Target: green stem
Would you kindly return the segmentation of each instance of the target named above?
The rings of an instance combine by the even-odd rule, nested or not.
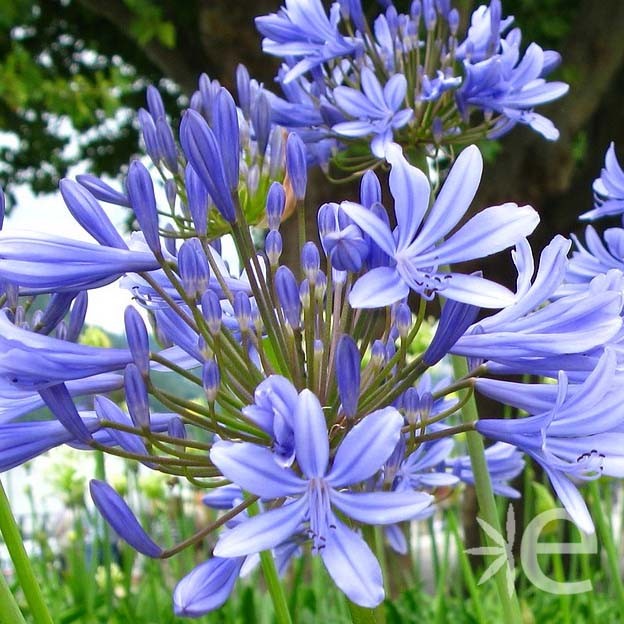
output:
[[[0,624],[27,624],[6,581],[4,574],[0,570]]]
[[[607,559],[611,580],[615,588],[620,616],[624,618],[624,586],[621,578],[619,557],[610,526],[609,520],[605,512],[601,501],[599,485],[596,480],[589,483],[589,487],[592,498],[592,508],[594,519],[596,523],[601,543],[607,554]]]
[[[383,622],[382,613],[383,606],[379,606],[373,609],[363,607],[354,603],[349,600],[348,603],[350,613],[353,624],[380,624]]]
[[[489,473],[488,471],[483,440],[478,432],[469,430],[466,434],[467,445],[474,477],[474,481],[478,504],[481,518],[489,524],[502,535]],[[507,592],[506,571],[504,565],[494,577],[496,582],[498,595],[503,609],[504,621],[510,624],[521,624],[522,620],[517,596],[513,587],[511,595]],[[478,420],[478,413],[474,396],[471,396],[462,409],[462,417],[465,423],[471,423]],[[452,362],[456,378],[462,378],[469,374],[466,359],[460,356],[452,356]],[[493,542],[486,535],[487,545],[494,546]]]
[[[270,550],[260,552],[260,560],[264,578],[270,594],[275,611],[275,620],[277,624],[292,624],[290,613],[283,586],[280,580],[272,553]],[[258,506],[256,501],[248,509],[249,516],[258,514]]]
[[[34,624],[54,624],[49,613],[26,552],[22,539],[3,486],[0,481],[0,529],[11,558],[15,567],[16,573],[32,615]]]

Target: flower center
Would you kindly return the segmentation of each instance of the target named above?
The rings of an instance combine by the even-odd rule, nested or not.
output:
[[[319,478],[314,478],[309,481],[308,492],[310,501],[309,522],[309,537],[313,542],[312,551],[317,554],[326,546],[327,538],[329,529],[335,529],[335,524],[333,524],[333,516],[331,512],[330,501],[329,488],[323,479]]]

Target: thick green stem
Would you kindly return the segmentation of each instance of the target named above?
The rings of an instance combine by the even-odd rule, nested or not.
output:
[[[353,624],[380,624],[384,621],[382,615],[383,606],[379,606],[374,609],[366,608],[358,605],[350,601],[348,601],[349,610]]]
[[[272,552],[270,550],[260,552],[260,560],[264,578],[275,610],[275,622],[278,624],[292,624],[290,613],[283,586],[280,580],[275,563]],[[255,516],[258,512],[258,505],[255,501],[248,509],[249,516]]]
[[[486,461],[484,444],[480,434],[475,431],[469,431],[465,434],[474,477],[475,488],[479,507],[480,517],[502,535],[502,531],[497,512],[496,505]],[[496,582],[498,595],[502,605],[505,622],[511,624],[521,624],[522,620],[518,600],[513,586],[511,595],[509,594],[506,580],[506,570],[504,566],[494,577]],[[474,396],[471,396],[462,409],[462,417],[465,423],[471,423],[478,420],[478,413]],[[465,358],[458,356],[452,356],[453,368],[457,378],[465,377],[469,372]],[[486,536],[489,545],[494,546],[495,544]]]
[[[49,613],[29,560],[17,525],[12,513],[9,502],[2,484],[0,481],[0,529],[16,571],[17,577],[21,586],[32,615],[33,623],[38,624],[54,624]]]
[[[589,483],[589,487],[592,498],[592,506],[593,516],[596,523],[600,541],[607,554],[607,559],[611,581],[615,587],[620,617],[624,617],[624,587],[621,576],[619,555],[614,540],[609,520],[604,510],[601,499],[599,485],[597,481],[593,481]]]
[[[6,581],[4,574],[0,570],[0,624],[27,624]]]

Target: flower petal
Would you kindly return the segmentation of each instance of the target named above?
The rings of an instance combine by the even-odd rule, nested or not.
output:
[[[218,442],[211,449],[210,458],[226,478],[242,488],[264,498],[279,498],[301,492],[305,489],[305,482],[296,475],[291,469],[279,466],[276,462],[274,454],[266,448],[250,443],[240,443]]]
[[[356,203],[348,201],[344,201],[339,205],[349,217],[385,252],[390,256],[394,257],[396,250],[396,245],[391,231],[387,224],[373,214],[373,212]]]
[[[223,605],[231,593],[238,577],[244,558],[231,558],[227,559],[214,557],[197,566],[177,584],[173,594],[174,611],[176,615],[184,617],[198,617]]]
[[[347,596],[353,602],[363,607],[372,608],[381,603],[384,597],[383,581],[381,569],[377,560],[364,541],[357,533],[349,529],[339,521],[335,520],[335,529],[329,532],[326,548],[321,550],[321,557],[330,575],[336,584]]]
[[[333,466],[327,477],[327,482],[336,488],[361,482],[374,474],[388,458],[398,443],[403,422],[403,418],[395,408],[389,407],[374,412],[362,419],[345,437],[338,448],[334,460]]]
[[[470,146],[461,152],[448,175],[440,191],[428,217],[414,245],[414,253],[425,250],[442,238],[457,224],[466,212],[474,198],[480,182],[483,166],[483,160],[479,149],[475,146]]]
[[[577,488],[562,472],[548,468],[546,465],[542,464],[559,499],[579,529],[589,534],[594,533],[595,530],[594,525],[586,504]]]
[[[410,490],[386,492],[364,492],[352,493],[333,490],[331,494],[331,500],[334,506],[346,515],[360,522],[379,525],[390,524],[414,518],[429,508],[434,499],[431,495],[421,492],[417,492]]]
[[[389,184],[393,198],[398,230],[398,250],[406,247],[411,243],[422,221],[423,217],[429,206],[430,186],[428,179],[423,172],[408,163],[403,154],[400,146],[393,143],[387,146],[385,155],[387,161],[392,165],[389,177]]]
[[[349,296],[349,304],[354,308],[375,308],[388,306],[406,297],[409,293],[409,287],[403,280],[395,268],[389,267],[379,267],[369,271],[358,279],[351,289]]]
[[[308,510],[308,498],[305,496],[293,502],[253,517],[241,523],[234,528],[222,534],[214,549],[214,555],[220,557],[238,557],[270,549],[285,541],[298,530]]]
[[[295,452],[297,461],[305,476],[309,478],[321,477],[326,473],[329,456],[329,447],[327,426],[321,405],[317,397],[310,391],[306,389],[300,393],[294,415]]]

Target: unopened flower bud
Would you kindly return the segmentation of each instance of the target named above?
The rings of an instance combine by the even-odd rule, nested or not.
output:
[[[127,407],[132,420],[136,427],[143,429],[149,429],[150,425],[150,415],[147,388],[139,370],[135,364],[132,363],[127,365],[124,374],[124,381]]]
[[[300,201],[305,198],[305,194],[307,182],[307,172],[306,149],[304,144],[300,137],[294,133],[290,133],[286,143],[286,167],[292,188],[296,199]]]
[[[275,276],[275,288],[278,299],[287,321],[292,328],[297,328],[300,326],[301,306],[299,289],[294,275],[288,267],[282,266],[277,269]]]
[[[202,383],[208,402],[213,403],[216,399],[221,381],[219,368],[217,364],[214,360],[210,359],[204,363],[202,371]]]
[[[131,205],[147,244],[154,254],[161,254],[158,224],[158,215],[152,179],[148,171],[140,161],[134,160],[130,165],[126,182],[128,195]]]
[[[241,332],[246,332],[249,328],[251,320],[251,304],[248,296],[245,292],[239,291],[234,294],[233,308],[235,316],[238,322]]]
[[[133,306],[129,306],[125,309],[124,318],[125,331],[129,349],[132,355],[134,362],[142,376],[146,377],[149,373],[149,356],[150,350],[148,333],[143,319],[138,311]]]
[[[276,267],[283,250],[283,244],[281,234],[276,230],[272,230],[268,232],[265,241],[265,251],[270,264],[272,267]]]
[[[339,340],[336,353],[336,376],[338,391],[342,404],[343,409],[348,418],[356,416],[360,389],[360,371],[361,359],[358,347],[352,338],[347,335],[343,335]]]
[[[286,197],[284,188],[279,182],[273,182],[270,187],[267,195],[266,206],[266,212],[268,225],[271,230],[275,230],[279,229],[285,206]]]
[[[203,315],[209,330],[212,335],[215,335],[219,333],[221,329],[222,315],[222,308],[218,297],[215,292],[211,290],[207,290],[203,295],[201,300],[201,304]]]
[[[312,242],[308,241],[304,245],[301,252],[301,260],[302,268],[311,285],[314,285],[316,281],[316,277],[319,271],[320,265],[320,255],[317,246]]]

